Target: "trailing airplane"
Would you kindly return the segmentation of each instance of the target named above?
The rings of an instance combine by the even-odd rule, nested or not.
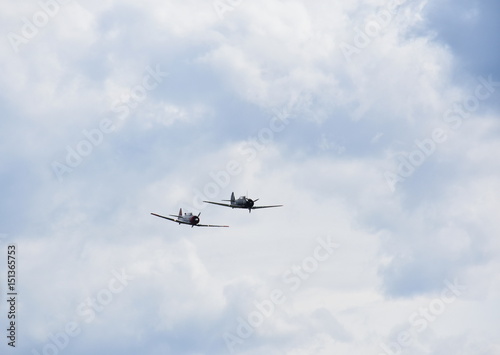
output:
[[[231,202],[228,204],[221,203],[209,201],[203,201],[203,202],[212,204],[217,205],[234,208],[248,209],[250,213],[252,209],[271,208],[284,206],[282,205],[257,206],[254,206],[254,203],[260,199],[256,199],[254,200],[250,199],[245,196],[242,196],[235,200],[235,196],[233,191],[230,200],[221,200],[224,201]]]
[[[180,224],[184,224],[191,225],[191,227],[197,226],[198,227],[230,227],[226,225],[211,225],[199,224],[200,219],[199,217],[201,213],[201,212],[196,216],[191,213],[192,212],[184,213],[183,215],[182,208],[180,208],[179,213],[178,215],[170,215],[168,216],[176,217],[176,219],[167,217],[153,213],[151,213],[152,215],[172,221]]]

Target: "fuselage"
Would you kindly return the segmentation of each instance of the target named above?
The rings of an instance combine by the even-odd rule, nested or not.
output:
[[[199,223],[199,217],[194,215],[191,213],[184,213],[184,215],[179,215],[177,219],[181,222],[190,224],[195,225]]]
[[[231,201],[231,205],[232,207],[241,208],[252,208],[254,204],[254,202],[252,199],[248,199],[246,196],[242,196],[237,199],[233,201]]]

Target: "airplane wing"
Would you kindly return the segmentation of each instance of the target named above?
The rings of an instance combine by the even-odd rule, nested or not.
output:
[[[284,205],[271,205],[269,206],[253,206],[252,209],[256,209],[267,208],[280,207]]]
[[[203,202],[212,204],[217,205],[229,207],[236,207],[229,204],[220,203],[216,202],[207,201],[203,201]]]
[[[163,216],[153,213],[150,214],[161,218],[167,219],[173,221],[177,223],[184,223],[184,222],[176,220],[176,219],[171,218]]]
[[[201,227],[230,227],[226,225],[214,225],[196,224],[196,225],[186,222],[171,218],[153,213],[150,214],[161,218],[167,219],[174,222],[178,223],[185,224],[192,226]]]
[[[228,227],[230,226],[224,225],[209,225],[201,224],[197,224],[193,226],[200,227]]]

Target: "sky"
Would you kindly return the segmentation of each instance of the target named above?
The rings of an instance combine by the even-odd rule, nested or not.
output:
[[[493,0],[354,0],[350,1],[250,0],[87,1],[53,0],[1,2],[0,81],[0,190],[0,318],[2,354],[335,354],[425,354],[500,355],[500,244],[499,239],[500,182],[497,152],[500,148],[500,56],[498,48],[500,4]],[[202,203],[228,199],[232,192],[258,200],[257,205],[281,204],[285,206],[251,212]],[[226,228],[193,228],[151,216],[177,214],[180,209],[200,215],[201,223],[230,225]],[[8,265],[14,265],[15,282],[8,281]]]

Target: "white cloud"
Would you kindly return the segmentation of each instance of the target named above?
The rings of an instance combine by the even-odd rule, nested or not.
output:
[[[105,352],[160,354],[219,354],[228,351],[223,334],[236,331],[239,317],[245,319],[278,288],[286,298],[236,350],[240,354],[383,353],[382,342],[395,349],[402,333],[415,328],[409,318],[422,307],[438,307],[443,287],[456,279],[468,288],[416,337],[419,343],[404,347],[405,353],[479,353],[495,353],[499,345],[495,330],[498,289],[495,284],[498,265],[497,180],[497,113],[490,96],[456,129],[443,119],[447,110],[475,95],[477,76],[463,71],[454,51],[435,40],[427,26],[427,1],[403,2],[389,23],[350,59],[341,50],[342,43],[354,43],[355,36],[388,5],[385,1],[358,1],[347,4],[294,1],[242,2],[220,19],[211,2],[185,1],[136,3],[107,1],[68,4],[16,54],[4,40],[1,109],[6,118],[0,125],[5,137],[0,146],[6,168],[2,169],[5,200],[0,207],[6,218],[5,233],[19,244],[23,310],[22,351],[40,350],[75,319],[83,330],[63,351],[74,353]],[[415,139],[429,138],[435,128],[444,128],[449,136],[392,192],[383,173],[398,166],[397,158],[416,150]],[[60,183],[50,169],[51,162],[65,160],[67,146],[74,147],[85,137],[81,131],[95,128],[107,116],[117,125]],[[124,269],[132,276],[129,284],[88,323],[77,308],[89,297],[105,297],[115,272]],[[258,204],[284,204],[282,208],[249,211],[202,205],[200,199],[225,200],[233,192],[259,199]],[[190,228],[153,217],[150,213],[175,214],[180,207],[201,214],[202,223],[229,224],[228,229]],[[340,245],[332,255],[300,278],[296,267],[310,268],[319,239],[329,237]],[[148,69],[158,66],[169,75],[140,102],[130,101],[138,93]],[[19,23],[9,17],[27,16],[37,9],[21,5],[6,7],[4,29],[11,32]],[[116,109],[119,102],[136,104],[121,120]],[[231,162],[238,162],[241,171],[230,172]],[[287,121],[274,121],[287,112]],[[296,275],[294,283],[283,275]]]

